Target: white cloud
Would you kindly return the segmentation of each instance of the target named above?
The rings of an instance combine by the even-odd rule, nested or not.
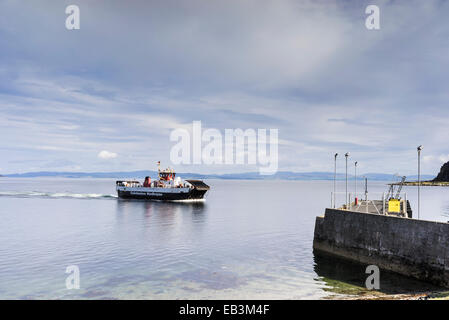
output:
[[[423,161],[426,163],[430,163],[434,162],[439,164],[440,163],[445,163],[449,161],[449,154],[441,154],[440,156],[430,155],[428,155],[423,157]]]
[[[103,159],[112,159],[117,157],[118,156],[117,153],[106,151],[108,150],[105,150],[101,151],[98,155],[97,154],[98,158]]]
[[[439,160],[444,163],[448,162],[449,160],[449,155],[445,154],[447,155],[440,155]]]

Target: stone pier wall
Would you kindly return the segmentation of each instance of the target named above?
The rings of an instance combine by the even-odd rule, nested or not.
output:
[[[445,223],[419,220],[373,214],[353,212],[333,209],[326,209],[324,217],[317,217],[315,226],[314,249],[336,255],[366,264],[374,264],[381,268],[444,286],[449,288],[449,224]]]

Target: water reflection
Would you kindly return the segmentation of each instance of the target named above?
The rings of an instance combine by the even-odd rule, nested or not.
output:
[[[366,289],[365,282],[369,274],[365,273],[367,265],[340,258],[320,252],[314,250],[314,270],[319,277],[316,281],[323,281],[328,288],[323,289],[331,293],[350,295],[363,295],[373,292]],[[423,292],[438,291],[443,291],[446,289],[423,282],[384,270],[380,270],[380,288],[378,291],[385,294],[411,294]]]
[[[168,226],[174,226],[179,222],[184,221],[186,216],[189,216],[193,223],[204,223],[206,215],[205,213],[207,207],[204,202],[162,202],[122,199],[118,199],[116,208],[117,220],[120,224],[126,222],[131,216],[133,221],[139,221],[149,225],[150,223],[154,222],[159,225]]]

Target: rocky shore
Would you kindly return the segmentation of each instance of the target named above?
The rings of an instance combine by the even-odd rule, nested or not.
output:
[[[438,186],[449,187],[449,182],[444,182],[426,181],[421,181],[421,186]],[[411,181],[409,182],[404,182],[404,185],[407,186],[418,186],[418,182],[416,181]],[[399,183],[395,183],[392,185],[399,185]]]
[[[431,182],[439,183],[437,182],[442,182],[449,183],[449,162],[446,162],[441,168],[439,173],[435,179]]]
[[[421,186],[442,186],[446,187],[449,186],[449,162],[446,162],[441,168],[439,173],[435,179],[428,181],[421,181]],[[418,181],[409,181],[404,183],[404,185],[409,186],[416,186],[418,185]],[[393,183],[393,185],[399,185],[399,183]]]

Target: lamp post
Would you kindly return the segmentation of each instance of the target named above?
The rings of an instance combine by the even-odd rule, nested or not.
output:
[[[349,153],[348,151],[345,155],[346,163],[346,200],[345,198],[346,205],[346,209],[348,209],[348,158],[350,154]]]
[[[420,170],[421,172],[420,164],[421,152],[423,148],[423,146],[421,145],[417,147],[418,157],[418,219],[420,219],[420,189],[421,181]]]
[[[357,198],[357,166],[358,162],[356,160],[355,165],[355,198]]]
[[[334,158],[334,183],[333,190],[334,188],[333,197],[333,207],[335,210],[336,206],[336,177],[337,163],[337,159],[338,153],[335,153]]]
[[[368,206],[368,180],[365,176],[365,200]]]

